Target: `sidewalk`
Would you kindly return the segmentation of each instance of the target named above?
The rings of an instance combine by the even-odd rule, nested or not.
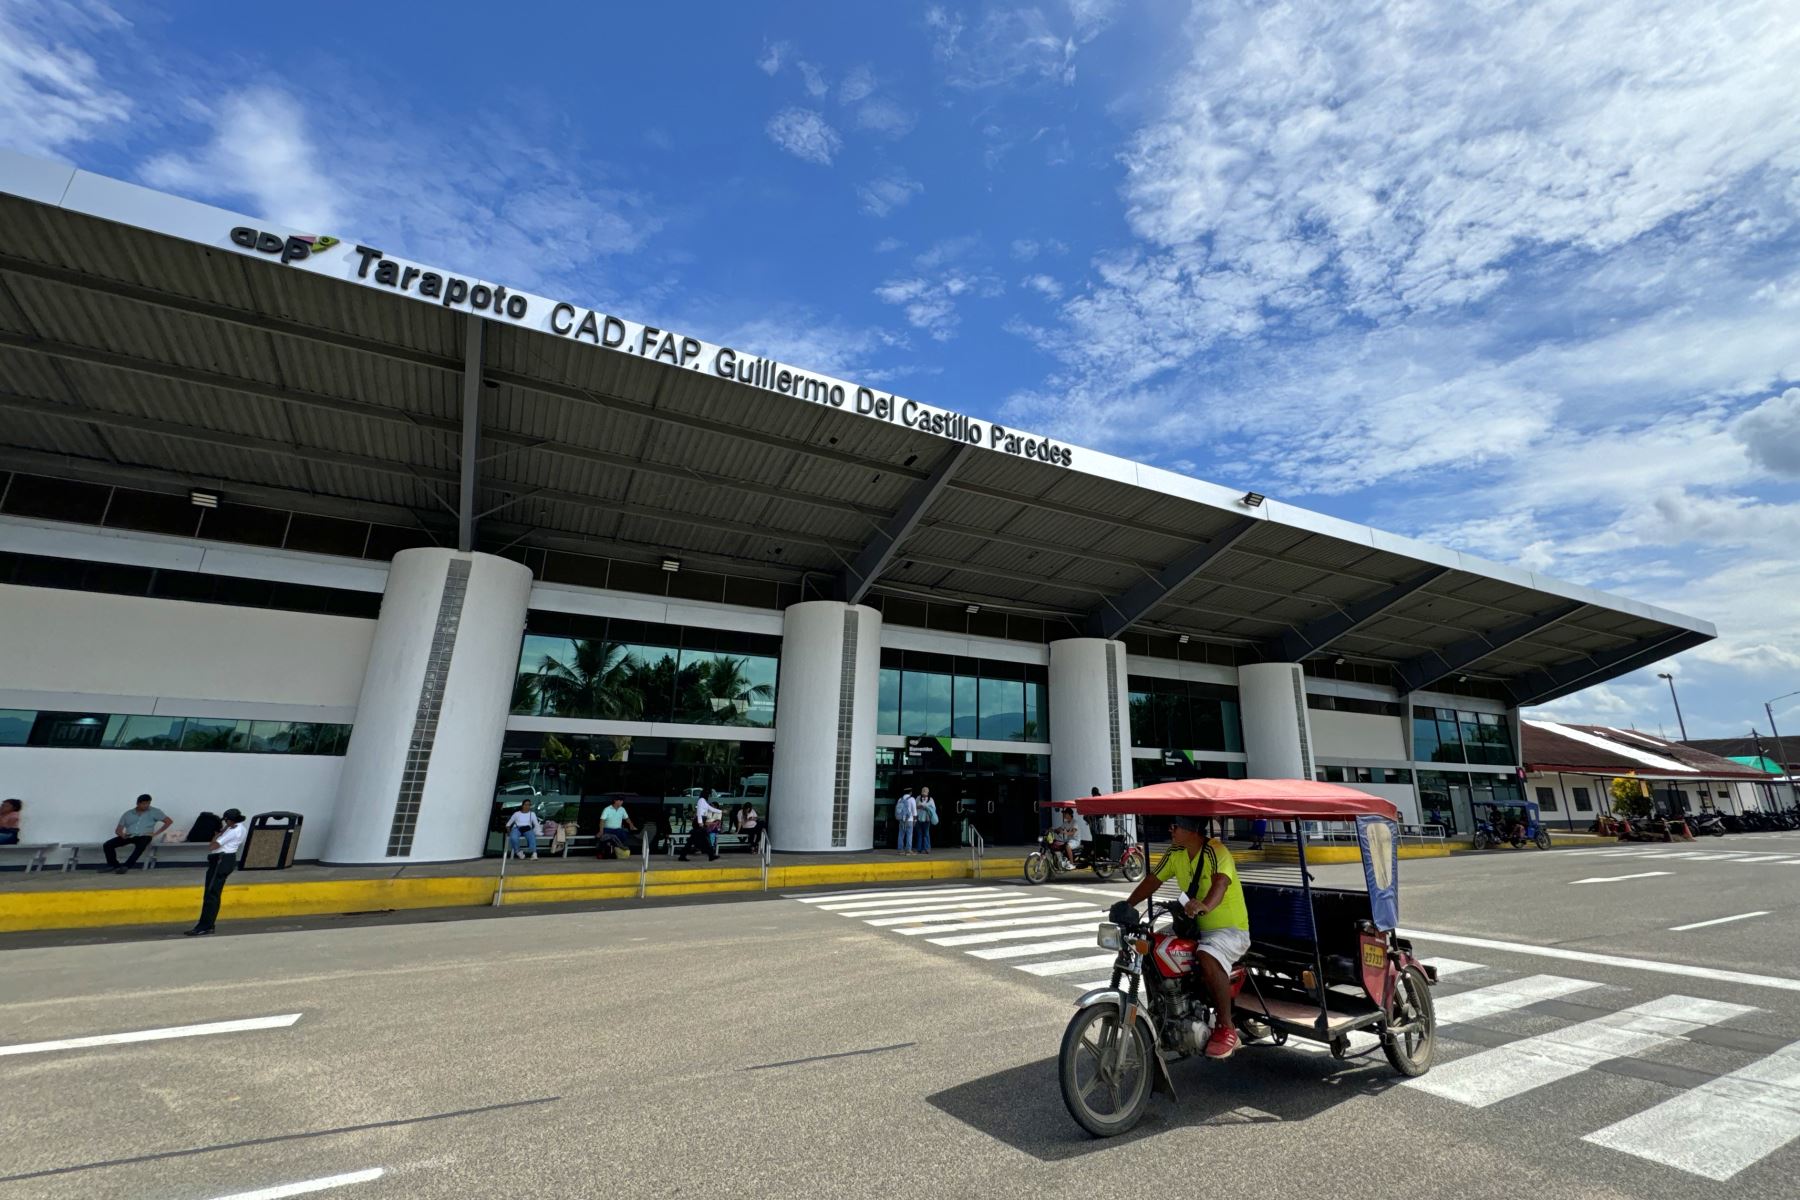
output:
[[[722,855],[716,863],[655,856],[646,872],[639,858],[605,861],[590,857],[508,861],[502,893],[499,859],[399,866],[331,866],[305,862],[283,871],[236,871],[225,889],[221,920],[359,913],[400,909],[538,904],[722,892],[762,891],[765,885],[760,857],[741,853]],[[204,871],[192,866],[170,865],[123,875],[88,871],[0,872],[0,932],[190,922],[199,911]],[[853,854],[774,854],[766,881],[768,889],[876,882],[883,883],[975,878],[967,848],[948,847],[921,858],[884,850]],[[1019,876],[1026,847],[990,848],[981,865],[980,878]]]

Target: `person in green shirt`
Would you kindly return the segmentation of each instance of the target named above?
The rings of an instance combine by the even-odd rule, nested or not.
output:
[[[1140,882],[1127,901],[1134,909],[1152,896],[1164,881],[1175,880],[1183,893],[1184,912],[1197,923],[1201,976],[1215,1011],[1215,1026],[1204,1050],[1207,1057],[1224,1059],[1236,1051],[1239,1041],[1232,1018],[1230,970],[1250,947],[1249,919],[1235,863],[1223,842],[1207,838],[1204,819],[1177,817],[1170,837],[1174,846],[1155,871]]]
[[[629,817],[622,796],[614,796],[609,806],[603,809],[601,815],[601,833],[597,840],[596,851],[599,856],[614,858],[616,850],[623,850],[629,853],[629,848],[624,839],[622,830],[627,829],[636,832],[637,828]]]

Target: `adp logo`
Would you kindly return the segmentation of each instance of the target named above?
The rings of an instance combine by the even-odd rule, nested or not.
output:
[[[288,263],[306,259],[316,251],[322,251],[340,243],[335,237],[299,235],[286,237],[245,227],[235,227],[229,233],[233,243],[245,249],[279,257],[281,262]]]

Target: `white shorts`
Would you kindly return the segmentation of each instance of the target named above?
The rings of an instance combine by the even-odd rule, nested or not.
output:
[[[1234,927],[1223,927],[1200,931],[1198,949],[1213,958],[1228,974],[1250,947],[1251,939],[1247,930]]]

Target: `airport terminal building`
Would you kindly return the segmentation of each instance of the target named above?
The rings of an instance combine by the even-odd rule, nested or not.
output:
[[[900,788],[926,786],[994,843],[1035,837],[1038,802],[1176,778],[1241,775],[1338,779],[1393,799],[1407,818],[1521,796],[1519,711],[1667,657],[1715,636],[1708,623],[955,412],[581,305],[405,258],[337,231],[294,230],[39,160],[0,154],[0,793],[25,800],[25,840],[98,841],[139,791],[184,824],[202,809],[303,813],[301,857],[351,865],[465,859],[497,850],[497,815],[526,795],[587,827],[613,794],[660,824],[698,790],[757,805],[780,851],[856,851],[881,843]]]

